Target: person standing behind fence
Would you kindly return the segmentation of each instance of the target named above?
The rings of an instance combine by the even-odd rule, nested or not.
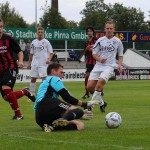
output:
[[[27,61],[28,61],[30,53],[31,45],[31,40],[28,40],[26,45],[27,57]]]
[[[84,81],[86,93],[85,92],[84,96],[81,97],[84,99],[89,98],[89,91],[87,89],[87,84],[90,73],[92,70],[96,62],[97,61],[93,58],[92,54],[93,46],[97,40],[98,39],[94,36],[95,32],[93,27],[87,27],[86,32],[88,36],[89,39],[85,42],[85,46],[84,51],[86,66],[85,79],[85,81]]]
[[[27,59],[26,46],[26,42],[25,44],[24,40],[21,40],[20,44],[19,45],[23,53],[24,57],[24,59],[22,60],[26,61]]]
[[[55,49],[52,59],[52,60],[55,64],[55,62],[59,63],[58,57]]]
[[[33,94],[35,94],[36,86],[36,82],[37,78],[41,78],[43,81],[47,75],[47,67],[48,65],[51,61],[53,55],[53,51],[52,47],[50,43],[47,39],[44,38],[44,29],[43,27],[39,27],[37,30],[37,39],[33,40],[31,44],[31,48],[30,52],[29,59],[27,66],[28,70],[31,66],[31,70],[30,74],[31,78],[30,87],[30,92]]]

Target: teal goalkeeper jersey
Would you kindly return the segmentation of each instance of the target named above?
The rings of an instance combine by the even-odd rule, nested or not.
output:
[[[45,80],[40,84],[37,94],[36,99],[34,106],[34,110],[36,110],[36,107],[39,102],[43,100],[42,99],[46,98],[52,100],[52,98],[58,98],[59,94],[58,96],[58,92],[62,89],[65,88],[60,78],[55,76],[47,76]]]

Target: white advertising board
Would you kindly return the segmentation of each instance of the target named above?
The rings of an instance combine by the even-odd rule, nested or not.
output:
[[[66,81],[84,81],[85,77],[85,69],[64,69],[64,78],[61,80]],[[18,83],[25,82],[30,82],[31,77],[30,76],[30,70],[26,69],[20,69],[18,75],[17,74],[17,78],[16,82]],[[37,82],[41,82],[41,79],[37,79]]]

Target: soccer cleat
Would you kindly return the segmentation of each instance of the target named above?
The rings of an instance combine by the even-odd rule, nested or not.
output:
[[[62,118],[60,118],[58,119],[54,121],[53,121],[52,125],[53,127],[57,127],[62,126],[60,127],[65,126],[67,126],[69,123],[66,119]]]
[[[30,92],[29,88],[26,87],[22,90],[26,90],[28,94],[26,95],[31,101],[35,102],[35,96]]]
[[[105,101],[104,103],[101,107],[100,105],[100,110],[101,112],[105,112],[105,108],[107,105],[107,103]]]
[[[44,132],[51,132],[55,129],[53,127],[47,124],[44,124],[43,129]]]
[[[89,95],[85,94],[86,95],[82,96],[82,99],[85,99],[91,97]]]
[[[13,116],[11,120],[19,120],[24,119],[23,115],[19,116]]]

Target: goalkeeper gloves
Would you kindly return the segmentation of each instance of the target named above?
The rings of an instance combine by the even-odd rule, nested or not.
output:
[[[94,108],[95,103],[93,101],[89,101],[87,102],[82,102],[82,106],[80,106],[84,108],[84,111],[85,109],[92,110],[93,106]]]
[[[93,114],[92,111],[87,110],[89,109],[86,109],[82,111],[84,112],[84,113],[82,117],[81,118],[81,119],[88,120],[92,119],[93,118]]]

